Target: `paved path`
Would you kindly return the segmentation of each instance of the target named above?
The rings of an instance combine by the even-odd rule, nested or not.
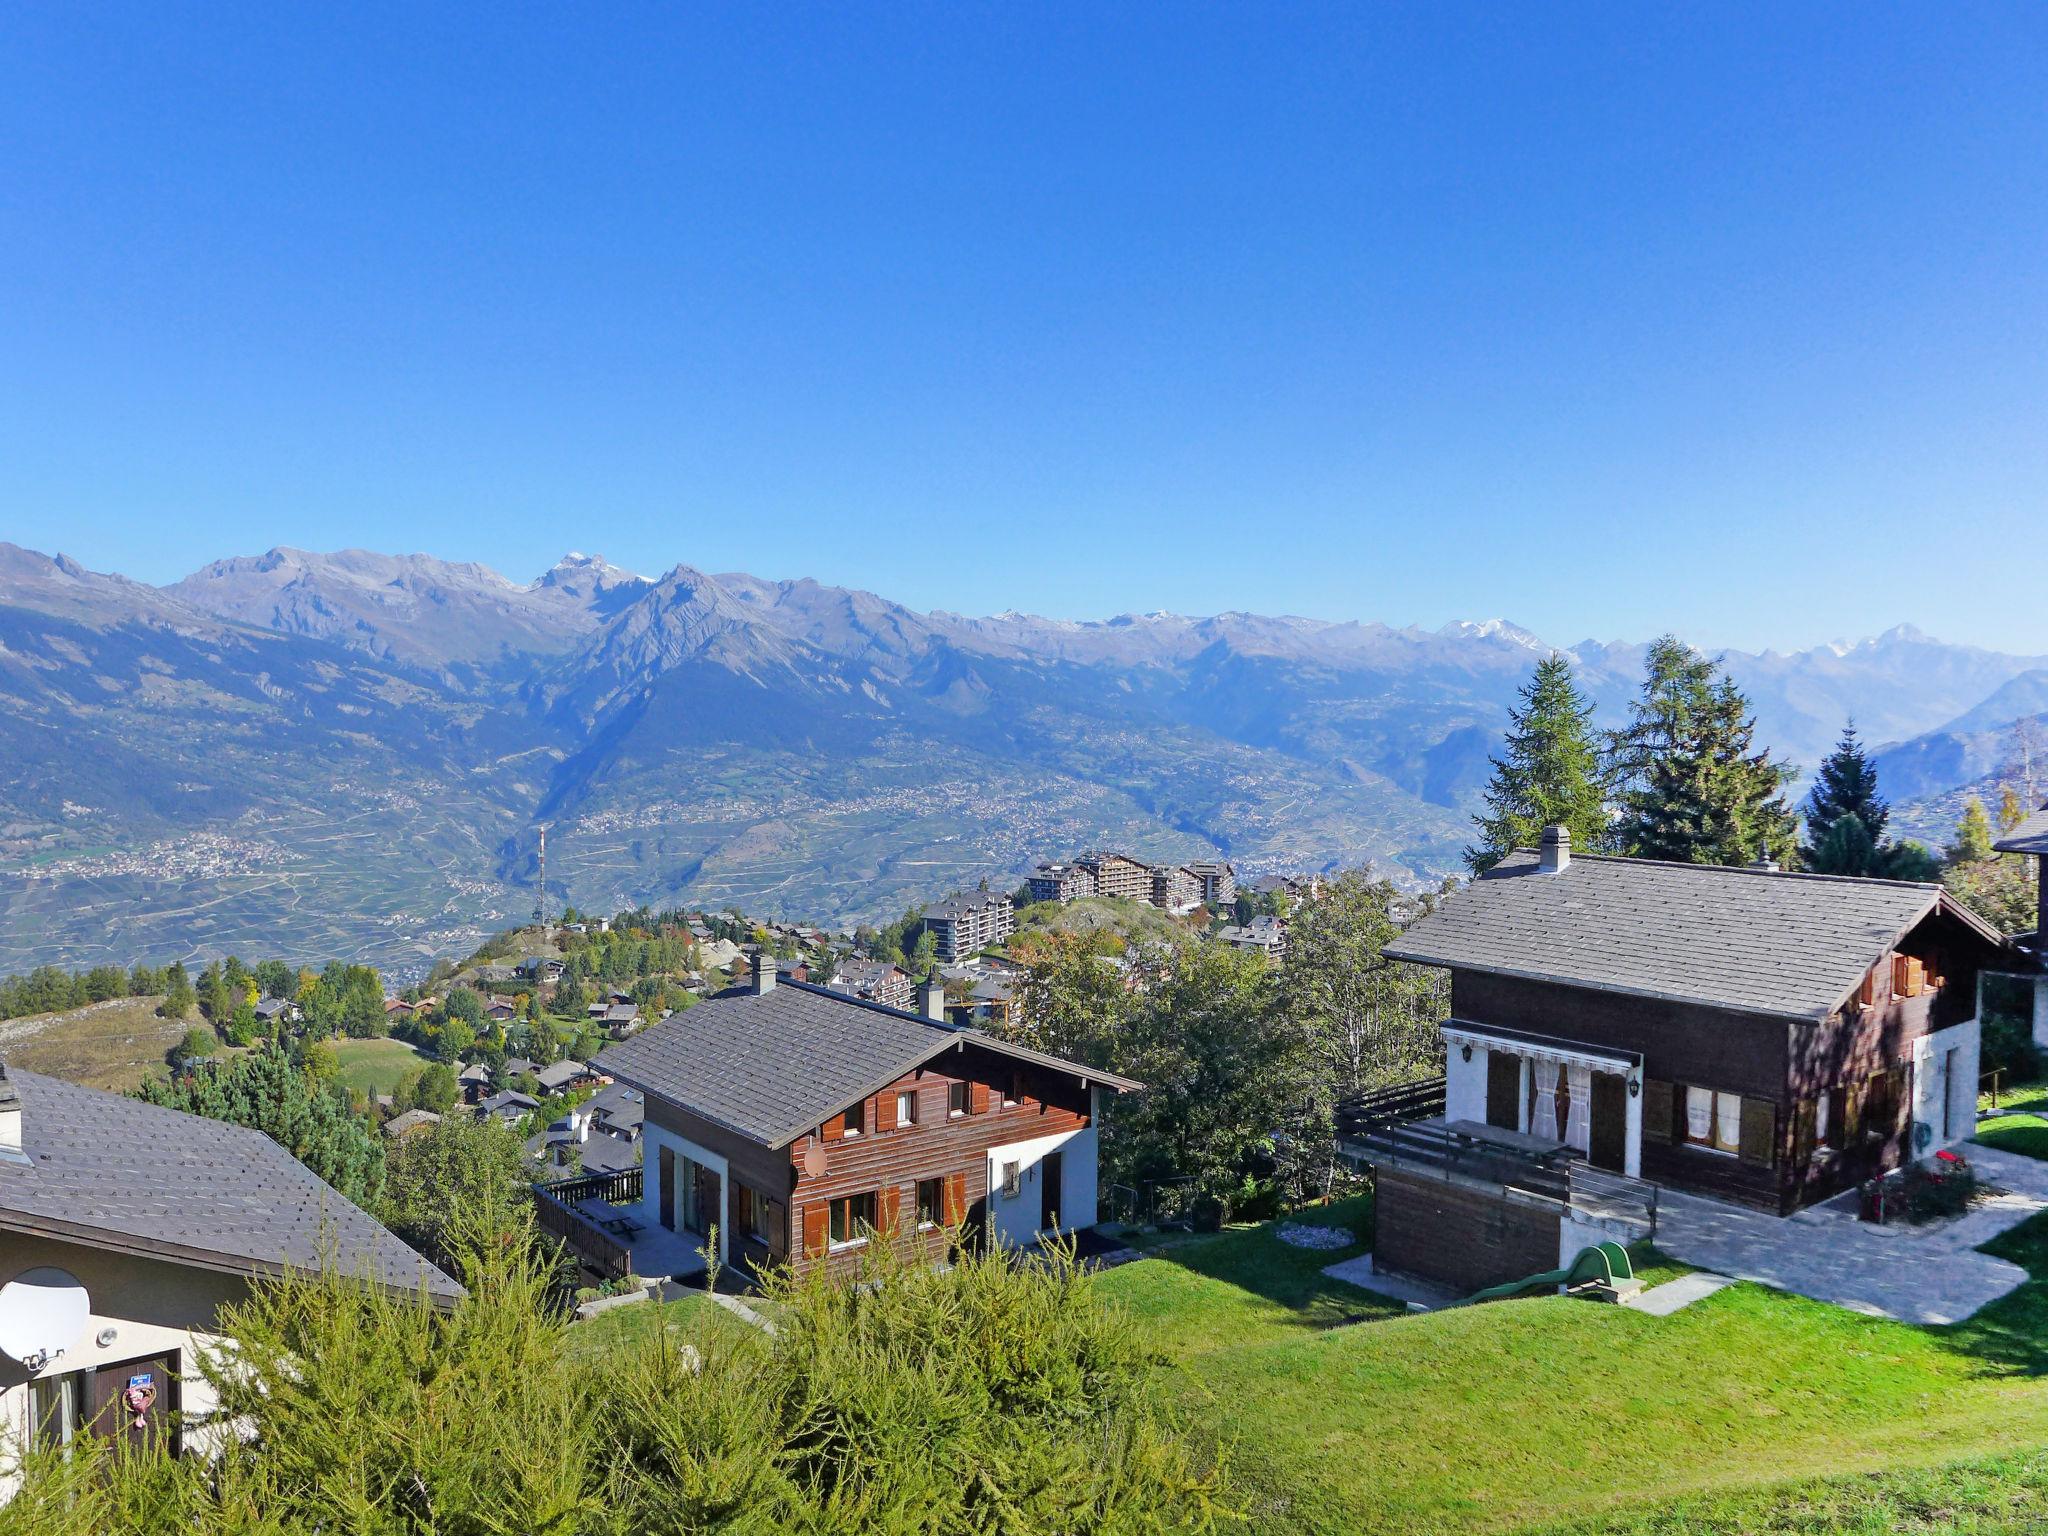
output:
[[[1705,1271],[1696,1271],[1644,1291],[1627,1304],[1633,1309],[1652,1316],[1668,1316],[1736,1282],[1730,1277]]]
[[[1323,1273],[1327,1276],[1417,1308],[1432,1310],[1448,1305],[1460,1299],[1457,1293],[1413,1277],[1374,1272],[1372,1255],[1368,1253],[1324,1268]]]
[[[2048,1206],[2048,1162],[1971,1144],[1964,1150],[1982,1178],[2005,1191],[1958,1219],[1925,1228],[1871,1225],[1842,1208],[1815,1207],[1784,1218],[1669,1190],[1661,1191],[1656,1246],[1689,1264],[1871,1314],[1924,1325],[1960,1322],[2028,1278],[2019,1266],[1972,1250]]]

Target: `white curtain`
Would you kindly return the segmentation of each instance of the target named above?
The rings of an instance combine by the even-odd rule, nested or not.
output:
[[[1686,1094],[1687,1131],[1689,1140],[1705,1144],[1712,1144],[1713,1091],[1697,1087],[1687,1087]]]
[[[1529,1133],[1542,1140],[1553,1141],[1559,1139],[1556,1112],[1556,1089],[1558,1080],[1559,1062],[1538,1057],[1531,1060],[1531,1070],[1535,1088],[1535,1102]]]
[[[1567,1067],[1567,1080],[1569,1099],[1566,1127],[1563,1138],[1567,1145],[1583,1153],[1590,1150],[1590,1092],[1591,1070],[1585,1066],[1573,1064]]]

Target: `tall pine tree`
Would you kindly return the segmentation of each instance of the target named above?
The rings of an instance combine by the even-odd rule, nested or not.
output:
[[[1630,723],[1612,741],[1614,770],[1622,787],[1617,842],[1630,856],[1699,863],[1744,864],[1763,856],[1788,864],[1796,854],[1796,819],[1782,796],[1790,772],[1754,744],[1755,723],[1746,698],[1714,663],[1667,634],[1651,644],[1642,693],[1632,706]]]
[[[1521,693],[1522,705],[1512,710],[1503,756],[1492,760],[1493,775],[1485,793],[1485,811],[1475,818],[1480,842],[1465,850],[1465,860],[1474,874],[1483,873],[1513,848],[1535,845],[1544,827],[1559,823],[1569,828],[1575,849],[1590,850],[1606,845],[1608,828],[1601,789],[1600,763],[1591,722],[1592,707],[1576,687],[1567,658],[1554,654],[1541,660]]]
[[[1883,845],[1890,807],[1879,795],[1876,770],[1861,744],[1853,721],[1849,720],[1834,751],[1822,762],[1803,808],[1808,841],[1800,853],[1806,867],[1822,873],[1860,875],[1880,873],[1884,864]],[[1854,817],[1861,826],[1862,839],[1847,829],[1831,840],[1830,834],[1843,817]],[[1845,861],[1863,867],[1835,867]]]

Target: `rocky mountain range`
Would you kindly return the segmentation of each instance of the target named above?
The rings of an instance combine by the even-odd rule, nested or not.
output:
[[[289,549],[217,561],[162,589],[0,543],[0,966],[242,952],[361,956],[403,970],[535,905],[537,829],[549,827],[548,900],[596,907],[675,900],[840,921],[887,914],[984,876],[1005,884],[1037,857],[1105,842],[1157,857],[1227,856],[1248,872],[1370,863],[1412,885],[1453,872],[1510,702],[1549,642],[1500,619],[1424,629],[1253,615],[1127,615],[1100,622],[918,612],[863,591],[677,567],[652,580],[576,554],[524,586],[480,565],[355,551],[324,555]],[[2048,661],[1939,642],[1903,625],[1855,645],[1725,656],[1774,751],[1810,767],[1855,716],[1895,797],[1943,809],[1958,787],[1998,772],[2012,721],[2048,712]],[[1618,721],[1639,677],[1643,644],[1585,641],[1568,649],[1603,721]]]

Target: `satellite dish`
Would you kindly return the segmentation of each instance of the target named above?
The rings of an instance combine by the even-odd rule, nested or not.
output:
[[[35,1370],[76,1344],[83,1335],[90,1317],[90,1299],[84,1286],[68,1272],[51,1266],[27,1270],[0,1288],[0,1351]]]

